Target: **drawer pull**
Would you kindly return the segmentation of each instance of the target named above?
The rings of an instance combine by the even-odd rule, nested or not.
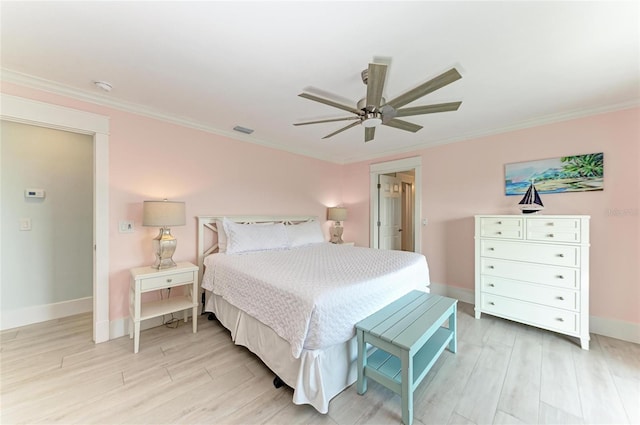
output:
[[[495,248],[491,247],[488,247],[488,251],[495,251]]]
[[[494,269],[494,266],[493,265],[489,265],[488,268],[489,269]]]
[[[494,287],[496,286],[492,283],[489,283],[488,286],[490,287]]]
[[[496,234],[498,235],[502,235],[502,232],[501,231],[497,231]]]
[[[564,300],[564,297],[560,296],[557,296],[556,299],[560,300]]]
[[[552,234],[548,234],[547,237],[552,238],[554,237],[554,234],[550,233]]]
[[[495,303],[494,302],[490,302],[487,304],[491,305],[495,305]]]
[[[564,319],[562,318],[556,318],[556,321],[563,322],[564,322]]]
[[[556,277],[559,279],[564,279],[564,276],[562,275],[557,275]]]
[[[548,222],[547,225],[550,226],[554,226],[554,222]]]
[[[172,281],[171,277],[170,279],[169,277],[166,281],[167,283],[171,283]]]
[[[498,221],[497,224],[500,225],[502,224],[502,221]]]
[[[557,253],[557,257],[563,258],[564,256],[564,254],[562,253],[558,254]]]

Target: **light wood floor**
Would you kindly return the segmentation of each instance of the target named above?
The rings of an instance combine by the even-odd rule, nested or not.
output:
[[[273,374],[247,350],[232,343],[228,332],[217,323],[200,316],[198,334],[192,334],[190,325],[181,324],[177,329],[159,327],[142,332],[140,354],[132,354],[132,341],[127,337],[96,345],[91,342],[91,315],[82,315],[1,332],[1,423],[159,424],[165,423],[250,424],[399,424],[400,420],[400,397],[371,381],[365,396],[356,395],[355,384],[333,399],[327,415],[318,414],[312,407],[291,404],[292,391],[286,388],[276,389],[272,386]],[[488,316],[475,321],[472,306],[459,303],[459,341],[457,355],[446,351],[420,386],[415,395],[415,424],[489,424],[640,423],[640,346],[592,334],[591,351],[581,351],[576,340],[533,328]]]

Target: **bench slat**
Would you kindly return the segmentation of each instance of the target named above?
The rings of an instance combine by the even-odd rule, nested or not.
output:
[[[434,305],[428,310],[423,312],[419,319],[414,322],[410,325],[394,339],[393,343],[407,349],[412,349],[416,347],[421,347],[433,334],[441,326],[444,316],[448,315],[452,312],[455,305],[455,301],[445,297],[440,297]]]
[[[356,327],[365,331],[369,331],[383,321],[389,316],[400,310],[421,296],[425,292],[415,291],[415,290],[394,301],[368,317],[357,323]]]
[[[393,315],[389,317],[378,326],[369,332],[389,342],[395,342],[400,335],[404,333],[406,329],[416,322],[438,302],[437,298],[428,294],[423,294],[410,305]]]

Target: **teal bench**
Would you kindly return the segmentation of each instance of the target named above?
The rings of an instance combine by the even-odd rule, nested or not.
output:
[[[367,377],[372,379],[401,396],[402,404],[402,420],[405,425],[411,425],[413,421],[413,393],[446,347],[453,353],[457,351],[456,320],[457,300],[414,290],[356,324],[358,347],[357,372],[357,390],[362,396],[367,390]],[[367,344],[377,348],[373,353],[367,356]],[[448,319],[448,328],[442,326]]]

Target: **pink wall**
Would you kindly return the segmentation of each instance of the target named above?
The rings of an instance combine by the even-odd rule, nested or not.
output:
[[[422,208],[423,216],[429,219],[428,227],[423,227],[422,241],[423,251],[427,257],[433,282],[471,290],[474,286],[474,264],[473,215],[485,213],[517,213],[517,198],[504,196],[504,164],[508,163],[604,151],[605,165],[605,191],[542,195],[546,214],[583,214],[591,216],[591,270],[590,315],[640,324],[640,109],[631,109],[506,133],[425,149],[402,157],[421,156],[423,177]],[[385,161],[377,160],[344,166],[345,188],[343,198],[350,209],[349,230],[357,229],[361,243],[368,242],[368,208],[363,208],[360,201],[369,194],[368,164]]]
[[[109,161],[110,281],[110,321],[128,317],[129,268],[151,264],[154,259],[151,242],[159,229],[141,227],[143,200],[167,198],[186,201],[187,225],[173,228],[172,233],[179,241],[174,260],[196,262],[196,215],[317,215],[323,221],[326,217],[326,207],[340,204],[341,198],[342,166],[253,144],[247,143],[145,117],[22,87],[3,83],[2,88],[3,93],[19,96],[100,114],[110,117]],[[136,229],[133,234],[118,233],[119,220],[134,220]]]
[[[344,238],[366,246],[369,240],[369,164],[402,157],[421,155],[423,174],[422,212],[429,222],[422,235],[422,247],[429,261],[432,282],[473,290],[473,215],[481,213],[517,213],[515,197],[505,197],[503,184],[505,163],[603,151],[605,155],[605,190],[601,192],[543,195],[547,214],[591,214],[591,314],[600,317],[640,323],[640,129],[640,109],[625,110],[450,144],[422,150],[415,153],[342,166],[251,144],[112,109],[10,84],[3,83],[2,92],[110,116],[111,120],[110,155],[110,320],[128,316],[128,268],[152,263],[151,240],[158,229],[141,227],[142,200],[166,198],[187,201],[187,225],[171,229],[180,242],[174,259],[196,261],[196,216],[210,214],[313,214],[324,218],[326,207],[344,203],[349,209],[349,218],[345,225]],[[120,235],[117,231],[118,220],[135,220],[136,233]]]

